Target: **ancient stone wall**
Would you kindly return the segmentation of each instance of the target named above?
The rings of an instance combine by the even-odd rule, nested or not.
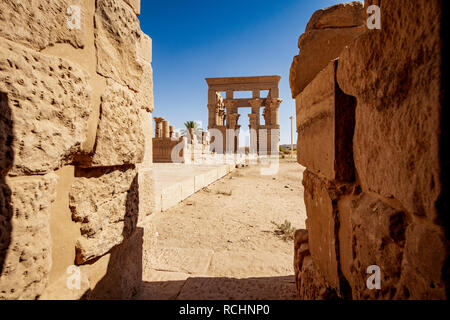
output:
[[[141,196],[151,188],[150,180],[143,178],[151,169],[153,92],[151,58],[151,39],[141,31],[138,18],[140,4],[139,0],[74,0],[26,1],[4,0],[0,5],[0,190],[0,299],[37,299],[130,298],[137,293],[141,280],[140,250],[142,242],[142,231],[137,225],[138,220],[151,213]],[[81,277],[80,287],[68,285],[68,279],[74,279],[78,271]],[[74,264],[80,269],[69,269]]]
[[[201,137],[192,127],[187,131],[185,136],[179,136],[179,133],[174,133],[174,127],[169,125],[169,121],[165,120],[161,117],[155,117],[155,134],[153,140],[153,163],[184,163],[188,164],[193,163],[202,163],[211,158],[210,143],[210,139],[209,132],[202,132]]]
[[[320,52],[337,52],[311,76],[310,65],[296,57],[291,69],[291,88],[296,99],[298,142],[298,162],[307,168],[303,178],[307,214],[306,230],[297,231],[295,239],[295,266],[298,292],[301,299],[324,299],[337,298],[360,299],[445,299],[448,295],[448,218],[448,202],[443,197],[446,186],[443,179],[442,136],[444,123],[441,118],[443,104],[441,20],[441,1],[383,1],[367,0],[363,8],[356,4],[340,5],[319,11],[312,17],[305,34],[300,37],[303,54],[316,51],[321,42],[318,35],[306,42],[311,35],[310,28],[328,26],[319,35],[325,39],[338,33],[344,23],[343,35],[354,29],[359,31],[337,46]],[[381,30],[355,27],[362,24],[368,16],[360,18],[373,3],[381,7]],[[369,266],[378,266],[380,270],[380,288],[369,288],[366,281],[373,273]],[[326,49],[336,44],[331,41],[326,45]]]

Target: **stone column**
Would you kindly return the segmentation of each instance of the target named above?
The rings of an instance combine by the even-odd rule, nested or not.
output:
[[[217,122],[217,108],[216,104],[208,104],[208,128],[213,128],[216,126]]]
[[[162,138],[162,123],[164,120],[164,118],[160,117],[156,117],[154,118],[155,122],[155,138]]]
[[[237,123],[237,118],[232,116],[238,113],[237,112],[236,101],[230,100],[225,100],[224,102],[226,109],[227,118],[226,120],[227,124],[227,128],[232,129],[234,129]],[[236,122],[232,122],[235,120],[236,120]]]
[[[237,129],[238,127],[238,120],[240,116],[238,113],[232,113],[230,116],[230,129]]]
[[[250,139],[250,148],[249,153],[252,154],[257,154],[258,150],[258,132],[259,126],[257,122],[258,121],[257,116],[255,113],[250,113],[252,114],[248,114],[249,118]]]
[[[252,108],[252,112],[253,113],[249,114],[250,120],[250,149],[252,153],[258,153],[259,151],[259,139],[260,117],[260,110],[262,103],[262,99],[257,98],[255,99],[249,100],[249,102]]]
[[[174,126],[170,126],[169,128],[170,134],[170,138],[172,139],[174,135]]]
[[[225,110],[223,109],[219,109],[218,112],[218,120],[217,125],[224,126],[225,124]]]
[[[278,154],[279,148],[280,132],[279,119],[278,115],[279,107],[283,99],[277,98],[273,98],[271,99],[267,99],[266,104],[266,118],[271,122],[267,127],[267,145],[268,151],[267,149],[268,154]]]
[[[163,132],[162,137],[165,139],[169,139],[170,137],[170,130],[169,121],[165,120],[162,123],[162,130]]]
[[[270,108],[271,120],[271,124],[275,126],[279,126],[279,114],[278,116],[279,107],[282,101],[282,99],[278,98],[276,99],[271,99],[269,107]]]
[[[237,112],[236,101],[232,100],[224,100],[225,105],[227,114],[226,119],[227,130],[226,131],[226,135],[224,138],[225,151],[229,152],[237,152],[237,140],[235,136],[236,132],[239,115]]]
[[[256,116],[256,125],[259,126],[260,124],[260,109],[262,104],[262,100],[258,98],[256,99],[249,100],[249,102],[252,108],[252,114],[255,114]]]

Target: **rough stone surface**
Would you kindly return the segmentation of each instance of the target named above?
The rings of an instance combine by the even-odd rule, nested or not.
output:
[[[304,194],[307,215],[306,226],[308,230],[309,246],[310,253],[316,264],[332,287],[338,289],[339,285],[338,263],[337,256],[337,237],[336,233],[337,215],[337,204],[338,192],[335,185],[331,183],[326,179],[322,179],[309,171],[305,171],[303,176]]]
[[[137,15],[141,14],[140,13],[140,4],[141,0],[123,0],[127,3],[132,7],[136,14]]]
[[[305,256],[301,270],[301,278],[302,280],[298,289],[298,293],[301,300],[326,300],[333,299],[337,298],[336,294],[334,290],[328,287],[326,282],[320,273],[311,256]]]
[[[100,74],[106,77],[111,78],[135,91],[139,90],[143,68],[138,60],[137,51],[141,36],[141,32],[138,19],[133,9],[126,3],[122,0],[99,0],[97,3],[97,8],[95,16],[95,23],[96,27],[95,34],[95,42],[97,50],[97,60],[98,58],[97,70]]]
[[[152,40],[149,36],[142,32],[140,41],[138,45],[138,51],[137,53],[138,57],[149,63],[153,62],[152,61]]]
[[[403,206],[410,212],[420,216],[436,217],[435,203],[440,192],[439,143],[441,102],[440,104],[441,81],[441,46],[440,31],[441,9],[438,1],[426,1],[408,2],[389,1],[381,3],[382,21],[382,29],[369,31],[354,42],[352,46],[342,52],[337,75],[338,83],[345,93],[357,97],[356,123],[354,142],[354,160],[362,186],[387,198],[394,197],[402,202]]]
[[[46,1],[30,0],[19,1],[5,0],[0,5],[0,299],[128,299],[137,296],[142,280],[142,230],[136,226],[140,209],[143,219],[153,212],[154,185],[149,171],[152,165],[152,126],[151,113],[153,109],[152,48],[151,39],[141,31],[137,17],[140,10],[140,0],[50,0]],[[75,263],[80,265],[82,279],[80,290],[71,290],[66,287],[67,268]],[[69,24],[70,16],[81,8],[80,29],[71,29]],[[138,194],[139,183],[148,196]],[[135,164],[142,162],[142,166],[136,169]]]
[[[295,56],[290,71],[290,85],[293,99],[297,96],[331,60],[337,58],[344,47],[366,30],[363,24],[365,21],[362,3],[354,2],[346,5],[339,5],[322,10],[315,13],[308,24],[304,34],[301,35],[298,41],[299,55]]]
[[[353,155],[355,179],[343,183],[317,166],[330,153],[316,140],[317,153],[308,143],[308,136],[300,129],[299,158],[307,167],[304,177],[308,243],[305,243],[306,231],[299,231],[296,237],[294,267],[296,272],[298,293],[302,299],[340,298],[357,299],[445,299],[448,294],[448,221],[445,200],[445,176],[442,172],[447,166],[441,150],[444,137],[442,66],[442,5],[440,1],[385,1],[367,0],[364,5],[378,4],[382,13],[382,30],[368,30],[357,38],[339,55],[335,86],[342,96],[351,96],[355,105],[353,148],[335,149],[337,156],[345,150]],[[312,124],[319,122],[310,110],[320,110],[321,102],[329,99],[329,77],[324,79],[325,69],[297,96],[297,114],[300,124],[310,119]],[[381,289],[367,289],[368,266],[379,266]],[[309,135],[313,137],[321,136],[326,146],[334,138],[326,129],[329,124]],[[311,20],[310,27],[328,23],[325,13],[318,13]],[[308,157],[307,151],[311,152],[311,160],[306,163],[302,157]],[[339,127],[344,128],[352,123],[343,121]],[[301,37],[300,41],[303,45],[307,39]]]
[[[145,141],[139,110],[135,103],[134,99],[135,95],[128,89],[112,81],[108,81],[106,91],[102,98],[100,119],[97,131],[95,151],[90,165],[95,166],[110,166],[140,163],[143,159],[144,155]]]
[[[298,140],[297,157],[299,163],[315,173],[320,174],[331,180],[352,181],[354,177],[354,167],[352,154],[354,127],[355,102],[353,98],[342,93],[335,80],[335,76],[338,60],[334,60],[328,64],[306,88],[296,97],[297,123]]]
[[[53,173],[44,176],[8,178],[5,183],[0,183],[0,202],[1,206],[0,225],[0,275],[0,299],[37,299],[48,284],[52,260],[51,255],[51,243],[49,223],[49,214],[51,205],[55,199],[55,189],[57,182],[57,176]]]
[[[443,299],[446,294],[446,280],[445,269],[441,268],[445,264],[446,250],[445,244],[446,240],[443,228],[432,224],[413,223],[408,226],[405,236],[406,242],[403,256],[401,276],[397,290],[397,296],[402,298],[421,299]]]
[[[28,46],[37,50],[41,50],[52,45],[59,43],[69,43],[76,48],[81,48],[84,46],[83,39],[83,19],[81,19],[81,30],[70,30],[67,26],[67,20],[69,17],[66,10],[72,5],[76,5],[78,1],[66,0],[51,0],[43,1],[25,0],[21,1],[11,0],[4,0],[0,5],[0,36],[15,42]]]
[[[74,155],[80,151],[82,142],[86,139],[88,118],[91,105],[91,92],[87,74],[75,64],[65,60],[38,53],[9,41],[0,39],[0,91],[2,95],[2,110],[8,109],[13,123],[13,137],[12,148],[14,154],[10,153],[8,157],[14,156],[14,165],[9,174],[28,174],[45,173],[58,168],[71,161]]]
[[[136,102],[137,106],[151,113],[154,109],[153,83],[153,71],[151,65],[147,61],[140,60],[141,64],[143,67],[143,72],[139,89],[136,95]]]
[[[74,221],[81,222],[81,236],[76,245],[76,261],[78,265],[103,255],[115,246],[121,243],[133,233],[137,224],[139,203],[139,193],[137,181],[137,170],[133,167],[119,167],[115,168],[79,169],[75,174],[77,178],[72,185],[69,198]]]
[[[363,20],[365,20],[365,16],[362,3],[355,1],[354,2],[338,4],[334,6],[316,11],[312,16],[307,24],[306,31],[317,29],[338,28],[348,28],[360,26]]]
[[[350,283],[353,290],[353,298],[358,299],[372,299],[376,298],[381,299],[393,299],[396,293],[396,288],[401,272],[401,267],[403,255],[403,249],[405,245],[405,234],[408,223],[408,217],[406,213],[400,210],[394,208],[382,201],[364,193],[352,200],[351,207],[352,211],[351,215],[352,235],[351,243],[346,243],[341,240],[341,246],[351,246],[353,257],[350,268],[353,278],[347,279]],[[369,290],[366,285],[366,281],[368,277],[366,273],[367,268],[372,265],[380,266],[382,290]],[[342,263],[349,263],[347,261],[342,260]]]
[[[139,295],[142,278],[142,270],[143,238],[144,230],[141,228],[136,228],[135,232],[127,239],[122,242],[120,246],[116,246],[111,250],[109,263],[106,275],[96,285],[89,294],[88,298],[94,300],[127,300],[135,298]]]

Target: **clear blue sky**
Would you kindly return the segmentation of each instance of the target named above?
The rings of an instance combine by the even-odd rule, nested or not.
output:
[[[207,126],[207,85],[204,79],[210,77],[281,75],[280,96],[283,100],[279,112],[281,131],[281,144],[290,144],[290,116],[295,114],[295,102],[291,97],[289,85],[289,70],[293,57],[298,54],[297,41],[314,11],[344,1],[330,0],[272,0],[268,1],[244,0],[229,0],[225,1],[209,0],[141,0],[141,14],[139,18],[142,30],[153,39],[153,57],[155,108],[153,115],[163,117],[178,129],[183,128],[183,123],[188,120],[201,121],[205,130]],[[239,122],[243,129],[248,130],[248,110],[243,108]],[[294,144],[296,139],[296,134],[294,129]]]

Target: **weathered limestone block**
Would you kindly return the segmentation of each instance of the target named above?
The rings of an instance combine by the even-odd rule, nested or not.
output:
[[[139,293],[142,282],[143,266],[142,258],[143,256],[143,245],[144,229],[138,227],[120,246],[114,247],[111,251],[107,270],[105,275],[95,286],[88,295],[88,299],[97,300],[123,300],[135,298]]]
[[[155,190],[152,167],[153,159],[153,143],[152,145],[153,127],[152,114],[140,108],[139,113],[141,120],[145,140],[144,147],[144,154],[142,163],[137,164],[138,172],[138,182],[140,191],[139,194],[139,222],[144,221],[146,217],[157,211],[155,200]]]
[[[296,230],[294,241],[294,265],[296,285],[298,298],[302,300],[317,300],[337,298],[337,294],[335,289],[332,289],[324,278],[320,273],[315,265],[310,253],[308,241],[308,231],[304,229]]]
[[[120,244],[134,232],[138,220],[139,196],[137,172],[133,165],[128,167],[117,167],[86,169],[77,168],[75,181],[72,185],[69,196],[69,205],[72,212],[73,220],[81,223],[81,238],[77,241],[76,250],[76,263],[81,264],[105,254],[115,246]]]
[[[141,0],[125,0],[125,2],[129,4],[134,10],[136,14],[136,15],[140,15],[140,7],[141,3],[140,5]]]
[[[149,63],[153,62],[152,61],[152,39],[146,34],[142,32],[141,33],[141,37],[137,47],[137,57]]]
[[[11,116],[12,111],[9,105],[8,97],[6,93],[0,92],[0,115],[1,113],[0,122],[0,177],[4,178],[3,177],[7,175],[9,169],[12,167],[14,159],[14,152],[12,144],[14,139],[12,114]]]
[[[345,5],[339,5],[318,11],[312,17],[304,34],[301,35],[298,42],[298,46],[300,50],[299,55],[295,56],[290,71],[290,85],[292,93],[294,99],[315,77],[330,61],[338,57],[343,48],[366,30],[363,7],[361,3],[357,2],[353,2]]]
[[[87,126],[91,104],[91,89],[88,82],[88,75],[75,64],[65,60],[42,54],[9,41],[0,39],[0,87],[2,110],[2,114],[8,114],[13,122],[13,135],[12,147],[14,155],[9,152],[8,157],[15,157],[7,160],[15,164],[9,173],[14,175],[44,173],[58,168],[70,162],[75,154],[81,150],[81,144],[85,141],[87,134]]]
[[[154,108],[153,84],[153,72],[151,64],[145,61],[139,60],[143,68],[143,72],[141,81],[138,92],[136,95],[136,105],[141,108],[149,112],[153,112]]]
[[[308,231],[305,229],[296,230],[294,238],[294,267],[296,283],[297,291],[298,292],[301,285],[301,271],[304,259],[308,255],[310,255],[308,241]]]
[[[355,114],[355,99],[342,93],[335,80],[335,76],[338,60],[333,60],[296,98],[298,145],[297,152],[298,162],[312,171],[322,175],[331,180],[354,181],[354,168],[352,152]]]
[[[307,214],[306,226],[308,231],[308,236],[309,250],[316,266],[319,268],[320,272],[325,278],[332,288],[339,289],[338,259],[338,252],[336,228],[339,222],[338,220],[337,203],[339,193],[335,185],[325,179],[319,177],[307,170],[303,174],[304,197]]]
[[[396,298],[405,299],[409,298],[417,300],[424,299],[446,299],[446,279],[448,282],[448,275],[443,267],[447,255],[445,246],[446,240],[443,228],[439,226],[420,223],[412,223],[407,227],[405,236],[406,242],[403,256],[401,277],[397,292]]]
[[[139,223],[144,221],[151,215],[162,210],[159,208],[158,210],[158,205],[161,206],[155,201],[156,193],[156,188],[154,179],[153,170],[151,167],[143,168],[139,167],[138,173],[139,195]]]
[[[377,193],[387,198],[394,197],[400,201],[407,211],[420,216],[426,216],[433,220],[436,216],[435,203],[441,191],[439,149],[441,102],[441,67],[442,63],[441,48],[441,1],[381,1],[382,29],[367,32],[341,53],[337,77],[339,85],[345,93],[357,97],[356,123],[354,142],[354,153],[355,165],[363,188]]]
[[[8,178],[0,183],[0,203],[1,207],[0,228],[0,299],[36,299],[41,295],[47,284],[52,263],[49,214],[50,208],[56,197],[57,176],[53,173],[44,176],[22,177]]]
[[[351,239],[340,238],[341,252],[351,247],[352,257],[343,255],[340,260],[344,274],[350,271],[352,276],[346,277],[351,286],[354,299],[393,299],[396,293],[396,288],[401,272],[401,267],[405,242],[405,234],[409,218],[407,213],[395,208],[376,197],[363,193],[352,199],[348,207],[340,206],[340,216],[344,215],[344,211],[351,210],[350,216]],[[369,276],[366,272],[367,268],[372,265],[380,266],[381,276],[381,290],[368,290],[366,283]],[[343,225],[348,221],[341,220]]]
[[[140,109],[139,112],[139,117],[140,115],[142,129],[145,141],[144,142],[144,155],[140,167],[147,168],[152,167],[153,151],[153,145],[152,141],[153,133],[153,128],[152,113],[145,111],[147,110]]]
[[[335,5],[325,9],[317,10],[311,17],[306,27],[306,31],[317,29],[338,28],[347,28],[356,27],[360,26],[365,19],[364,11],[360,2],[352,2],[348,3],[343,3]]]
[[[97,50],[97,72],[106,77],[111,78],[135,91],[139,90],[143,71],[143,67],[137,59],[138,45],[141,39],[141,30],[139,25],[139,21],[133,9],[126,3],[122,0],[98,0],[95,18],[95,42]]]
[[[100,120],[97,131],[95,151],[90,165],[95,166],[110,166],[140,163],[144,157],[145,139],[141,122],[141,118],[139,114],[140,110],[136,105],[134,99],[135,96],[132,91],[108,79],[106,91],[102,97]]]
[[[323,300],[336,299],[337,297],[335,290],[329,287],[326,280],[324,278],[320,273],[311,256],[309,254],[304,258],[301,270],[301,282],[298,291],[300,300]]]
[[[78,1],[68,0],[49,0],[45,1],[25,0],[20,1],[12,0],[3,0],[0,5],[0,36],[35,49],[40,50],[58,43],[69,43],[76,48],[81,48],[84,46],[83,39],[83,15],[81,21],[80,29],[76,29],[70,30],[67,25],[67,19],[69,18],[68,9],[71,5],[77,5]],[[84,8],[80,5],[81,11]]]

